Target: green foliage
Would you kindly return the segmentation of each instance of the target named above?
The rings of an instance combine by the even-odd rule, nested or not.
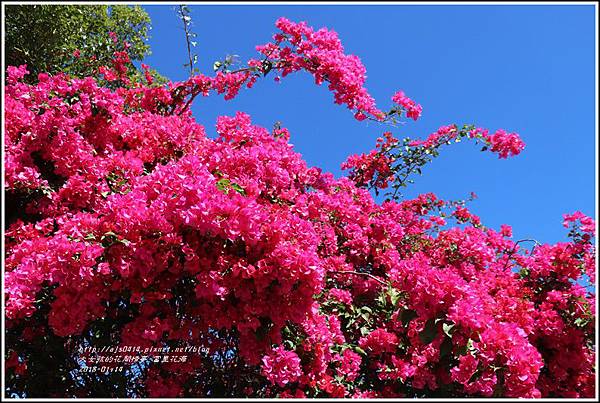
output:
[[[420,339],[424,344],[428,344],[430,343],[436,338],[437,334],[437,325],[435,319],[429,319],[426,323],[424,328],[422,332],[418,334]]]
[[[216,185],[217,185],[218,190],[226,194],[228,194],[230,190],[234,190],[240,194],[245,196],[245,190],[239,185],[230,181],[229,179],[223,178],[219,180],[218,180]]]
[[[32,80],[37,79],[37,73],[44,72],[52,74],[63,72],[77,77],[95,76],[99,66],[110,65],[115,50],[122,50],[124,41],[130,45],[127,49],[130,59],[140,61],[150,52],[147,42],[151,22],[149,16],[140,6],[110,5],[6,5],[5,10],[5,37],[6,65],[18,66],[26,63]],[[141,77],[135,67],[131,66],[131,78]],[[116,45],[108,34],[114,31],[117,40]],[[75,51],[79,51],[79,57],[74,56]]]

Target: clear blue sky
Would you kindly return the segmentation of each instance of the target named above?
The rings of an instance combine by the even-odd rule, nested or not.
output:
[[[211,74],[213,63],[229,54],[239,54],[242,60],[257,56],[253,46],[270,41],[277,17],[306,21],[315,28],[326,26],[338,32],[347,52],[358,55],[368,70],[367,87],[382,109],[389,107],[391,95],[400,88],[423,106],[424,112],[418,123],[411,121],[393,131],[397,137],[423,137],[442,125],[471,123],[494,130],[498,128],[519,132],[528,146],[520,156],[500,161],[495,154],[483,153],[472,143],[461,143],[446,147],[441,155],[428,166],[407,193],[407,197],[430,191],[445,199],[465,199],[472,190],[480,197],[469,205],[485,225],[497,228],[504,223],[512,225],[516,239],[533,237],[545,243],[565,240],[566,231],[561,226],[562,214],[579,210],[595,217],[595,81],[594,70],[595,42],[593,6],[441,6],[433,5],[413,6],[391,5],[382,6],[260,5],[229,6],[191,5],[200,71]],[[324,87],[315,86],[308,73],[297,73],[276,84],[269,76],[230,102],[216,96],[197,100],[193,108],[194,115],[213,135],[216,117],[242,111],[249,113],[255,123],[270,129],[277,120],[292,131],[291,141],[308,162],[340,176],[340,165],[348,155],[369,151],[384,128],[376,124],[356,121],[344,106],[334,105],[331,93]],[[146,5],[153,24],[150,43],[153,54],[144,61],[172,80],[184,80],[188,75],[183,66],[187,59],[182,28],[172,5]]]

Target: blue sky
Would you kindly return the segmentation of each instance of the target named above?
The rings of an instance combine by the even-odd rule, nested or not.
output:
[[[501,161],[495,154],[480,152],[475,143],[460,143],[446,147],[440,156],[425,168],[404,196],[409,197],[432,191],[445,200],[466,198],[472,190],[480,197],[469,205],[471,210],[482,218],[484,225],[497,228],[504,223],[512,225],[516,239],[533,237],[542,242],[565,241],[566,230],[562,228],[562,214],[579,210],[595,217],[595,40],[593,6],[524,6],[355,5],[349,6],[295,5],[190,5],[201,73],[211,74],[213,63],[229,54],[239,55],[241,60],[256,56],[255,45],[267,43],[275,31],[274,23],[280,15],[296,21],[303,20],[316,28],[325,26],[338,32],[347,52],[358,55],[367,69],[367,87],[382,109],[389,108],[391,95],[400,88],[424,107],[424,113],[418,122],[410,121],[392,131],[398,137],[424,137],[442,125],[471,123],[494,130],[501,128],[519,133],[528,146],[520,156]],[[317,87],[308,73],[297,73],[276,84],[270,75],[230,102],[214,96],[197,100],[191,110],[212,136],[217,116],[243,111],[251,115],[255,124],[270,128],[278,120],[292,132],[291,141],[309,163],[341,176],[340,164],[351,154],[370,151],[381,132],[390,129],[377,124],[356,121],[344,106],[334,105],[331,93],[324,87]],[[172,80],[184,80],[189,73],[183,66],[187,57],[182,26],[172,5],[145,5],[152,21],[150,45],[153,53],[144,61]]]

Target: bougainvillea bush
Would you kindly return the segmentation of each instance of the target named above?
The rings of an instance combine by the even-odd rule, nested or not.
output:
[[[259,57],[236,69],[228,62],[215,62],[215,72],[164,86],[129,82],[124,74],[130,62],[125,52],[116,52],[113,65],[101,67],[100,78],[40,74],[36,84],[25,84],[26,66],[8,67],[5,102],[5,174],[7,211],[5,289],[7,395],[26,397],[213,397],[594,397],[595,370],[594,321],[595,221],[579,212],[563,216],[570,241],[551,245],[512,238],[511,227],[488,228],[460,201],[442,201],[432,193],[405,200],[400,191],[444,145],[463,139],[473,141],[504,159],[520,153],[525,145],[517,134],[500,129],[492,131],[470,125],[448,125],[421,139],[396,139],[393,122],[419,118],[423,108],[400,90],[391,96],[392,108],[382,112],[365,88],[365,69],[358,57],[346,54],[335,32],[281,19],[271,43],[257,47]],[[334,101],[350,109],[358,121],[367,119],[389,124],[371,153],[351,156],[344,164],[349,176],[339,178],[308,165],[289,143],[290,133],[277,125],[272,131],[255,125],[246,113],[218,117],[215,136],[209,136],[189,111],[192,101],[217,93],[231,99],[266,75],[278,79],[302,70],[333,93]],[[184,359],[156,363],[155,354],[134,363],[105,363],[116,370],[93,373],[85,370],[93,356],[85,348],[110,346],[164,349],[198,348]],[[372,192],[387,192],[384,202],[376,202]]]

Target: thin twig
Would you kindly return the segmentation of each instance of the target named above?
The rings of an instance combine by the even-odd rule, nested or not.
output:
[[[536,247],[537,246],[541,245],[537,240],[533,239],[521,239],[515,243],[511,251],[508,253],[506,261],[504,266],[503,269],[506,269],[511,258],[516,252],[516,250],[519,244],[523,242],[534,242],[534,246],[531,250],[530,254],[534,254],[533,253]]]
[[[190,72],[190,78],[193,74],[193,61],[190,44],[190,33],[188,29],[188,24],[185,18],[186,17],[188,17],[183,5],[179,5],[179,11],[184,27],[188,55]]]
[[[375,280],[381,284],[386,285],[388,285],[388,283],[369,273],[366,273],[354,271],[332,271],[330,272],[337,273],[343,273],[348,274],[361,275],[366,276]]]

